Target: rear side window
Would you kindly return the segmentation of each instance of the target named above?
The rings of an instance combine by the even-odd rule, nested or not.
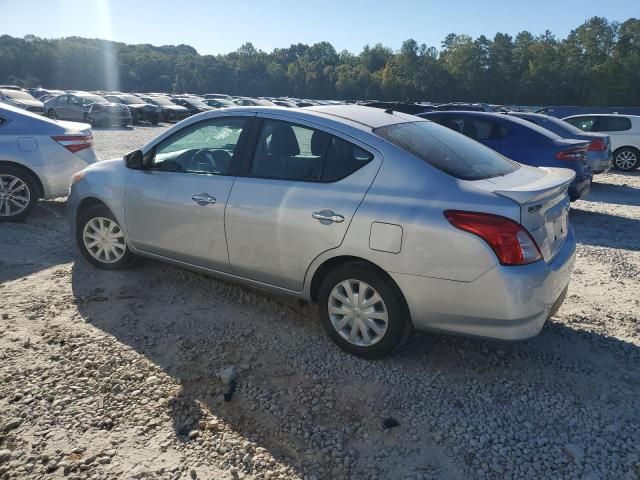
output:
[[[631,122],[629,118],[617,116],[604,116],[602,117],[598,117],[593,127],[592,131],[596,132],[619,131],[625,131],[631,129]]]
[[[579,117],[566,119],[565,121],[578,128],[581,130],[589,132],[592,131],[596,118],[592,117],[584,116],[586,117]]]
[[[499,126],[492,122],[467,116],[446,115],[442,116],[430,116],[429,119],[432,119],[438,123],[475,140],[484,140],[500,138],[501,136],[505,136],[508,132],[506,128],[501,130]]]
[[[339,180],[355,172],[371,160],[373,155],[347,141],[324,132],[304,126],[283,121],[265,120],[259,136],[251,169],[250,175],[256,177],[298,181],[312,181],[329,182]]]
[[[6,123],[7,121],[7,119],[3,117],[0,116],[0,127]]]
[[[467,180],[476,180],[496,177],[508,174],[518,169],[519,165],[485,146],[438,124],[432,122],[424,121],[389,125],[375,129],[374,133],[404,150],[427,162],[434,167],[456,178]]]

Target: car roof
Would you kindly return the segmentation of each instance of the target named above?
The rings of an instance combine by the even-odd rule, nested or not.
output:
[[[324,116],[328,116],[350,121],[373,129],[392,124],[421,121],[419,117],[395,111],[389,113],[385,110],[377,108],[358,105],[323,105],[319,106],[306,107],[303,111],[317,113]]]
[[[598,114],[581,114],[573,115],[566,117],[562,118],[565,119],[573,118],[588,117],[622,117],[634,119],[640,119],[640,115],[630,115],[626,114],[608,113],[610,114],[604,113],[600,113]]]

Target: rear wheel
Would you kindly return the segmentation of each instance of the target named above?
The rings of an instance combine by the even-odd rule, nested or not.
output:
[[[37,202],[39,194],[38,186],[33,178],[30,174],[19,168],[7,165],[0,165],[0,222],[5,221],[18,221],[24,219],[31,213]]]
[[[93,127],[97,126],[96,125],[95,121],[88,115],[90,114],[85,113],[84,116],[84,122],[89,124]]]
[[[395,284],[375,269],[365,264],[349,263],[340,266],[329,273],[323,281],[319,291],[319,313],[322,324],[329,337],[342,349],[357,356],[370,359],[381,358],[392,352],[408,335],[411,329],[411,322],[406,314],[401,294]]]
[[[124,233],[112,212],[105,205],[94,205],[80,214],[76,231],[76,240],[80,250],[87,260],[101,269],[114,270],[127,268],[134,262],[135,257],[130,251],[126,243]]]
[[[613,163],[614,168],[621,171],[630,171],[636,169],[640,167],[640,151],[632,147],[622,147],[614,152],[614,156]]]

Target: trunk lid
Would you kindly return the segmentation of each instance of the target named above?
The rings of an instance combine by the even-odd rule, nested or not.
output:
[[[522,165],[520,169],[507,175],[474,182],[481,189],[512,200],[520,205],[520,223],[529,232],[536,242],[545,261],[551,261],[562,246],[568,235],[570,202],[568,194],[568,188],[575,175],[574,171],[562,168],[542,167],[538,168]]]

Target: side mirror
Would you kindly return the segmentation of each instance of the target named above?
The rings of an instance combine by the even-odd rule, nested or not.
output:
[[[143,170],[151,168],[153,164],[153,160],[155,156],[155,148],[152,148],[145,156],[141,150],[136,150],[129,153],[124,156],[125,165],[131,169]]]
[[[129,153],[124,156],[125,165],[131,169],[139,169],[137,170],[143,169],[143,154],[141,150],[136,150]]]

